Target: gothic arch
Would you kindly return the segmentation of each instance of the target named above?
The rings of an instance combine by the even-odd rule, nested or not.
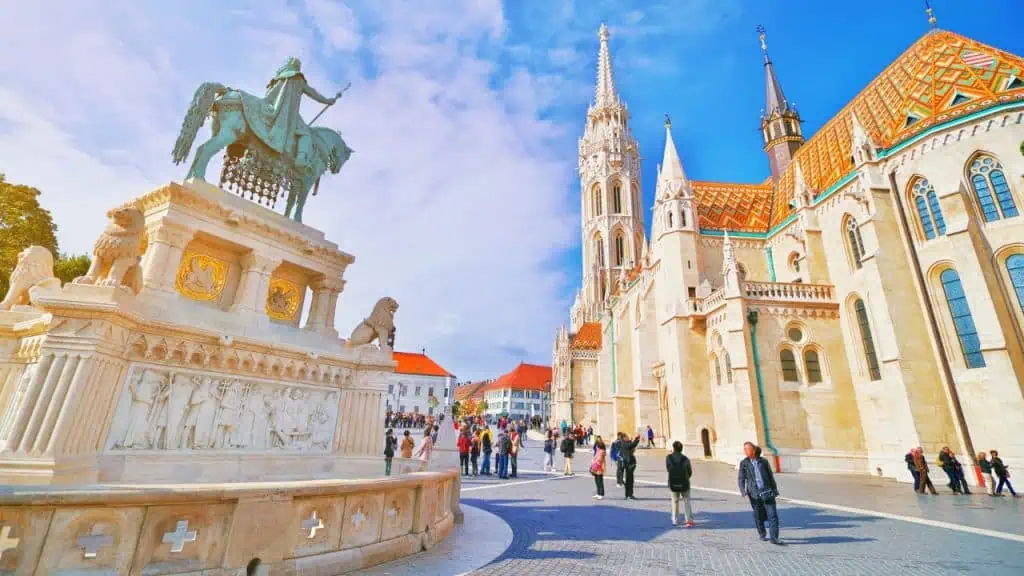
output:
[[[992,222],[1015,217],[1020,214],[1021,203],[1012,185],[1012,177],[1008,175],[1007,170],[1001,163],[996,155],[987,151],[979,150],[972,154],[965,165],[965,179],[975,207],[983,223]]]

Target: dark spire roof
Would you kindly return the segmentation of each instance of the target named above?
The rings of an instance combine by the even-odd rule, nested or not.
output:
[[[763,26],[758,25],[757,30],[761,43],[761,47],[764,59],[764,63],[766,80],[766,92],[765,117],[771,116],[776,112],[781,113],[791,109],[791,107],[784,95],[781,86],[776,77],[773,65],[768,53],[766,42],[766,32]]]

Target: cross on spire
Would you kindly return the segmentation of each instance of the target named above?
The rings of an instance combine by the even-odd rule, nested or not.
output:
[[[608,44],[609,33],[606,25],[602,23],[599,31],[600,45],[598,61],[597,82],[595,96],[595,105],[599,107],[608,106],[614,106],[619,102],[614,83],[609,49]]]
[[[937,29],[937,19],[935,16],[929,0],[924,0],[925,7],[925,11],[928,16],[928,21],[931,29]]]

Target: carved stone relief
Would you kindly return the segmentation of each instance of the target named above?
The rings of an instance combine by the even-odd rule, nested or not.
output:
[[[109,450],[241,450],[326,451],[332,447],[339,402],[338,390],[139,365],[133,365],[120,401],[108,443]]]

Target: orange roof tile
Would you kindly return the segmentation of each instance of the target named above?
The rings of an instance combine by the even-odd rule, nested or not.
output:
[[[545,366],[521,363],[513,370],[485,386],[484,391],[509,388],[516,390],[523,390],[544,391],[549,389],[552,378],[552,370],[550,366]]]
[[[938,124],[1003,103],[1024,100],[1024,59],[949,31],[936,30],[918,39],[797,150],[792,161],[777,183],[767,179],[762,185],[692,182],[699,206],[701,228],[757,232],[767,232],[794,213],[791,203],[794,197],[795,171],[798,163],[807,185],[819,195],[853,171],[852,148],[852,117],[853,113],[877,146],[890,148]],[[775,186],[774,195],[766,186]]]
[[[767,232],[771,205],[772,189],[770,184],[738,184],[698,181],[691,181],[691,186],[698,205],[699,226],[703,229],[709,229],[763,232]]]
[[[600,350],[602,345],[602,327],[600,322],[589,322],[583,324],[573,338],[571,344],[571,348],[582,350]]]
[[[454,375],[450,373],[424,354],[418,353],[393,352],[393,360],[397,361],[398,365],[395,371],[396,373],[416,375],[432,376],[453,377]]]
[[[481,381],[479,382],[470,382],[456,387],[454,391],[454,399],[457,401],[463,401],[471,397],[476,398],[483,398],[483,388],[491,381]]]

